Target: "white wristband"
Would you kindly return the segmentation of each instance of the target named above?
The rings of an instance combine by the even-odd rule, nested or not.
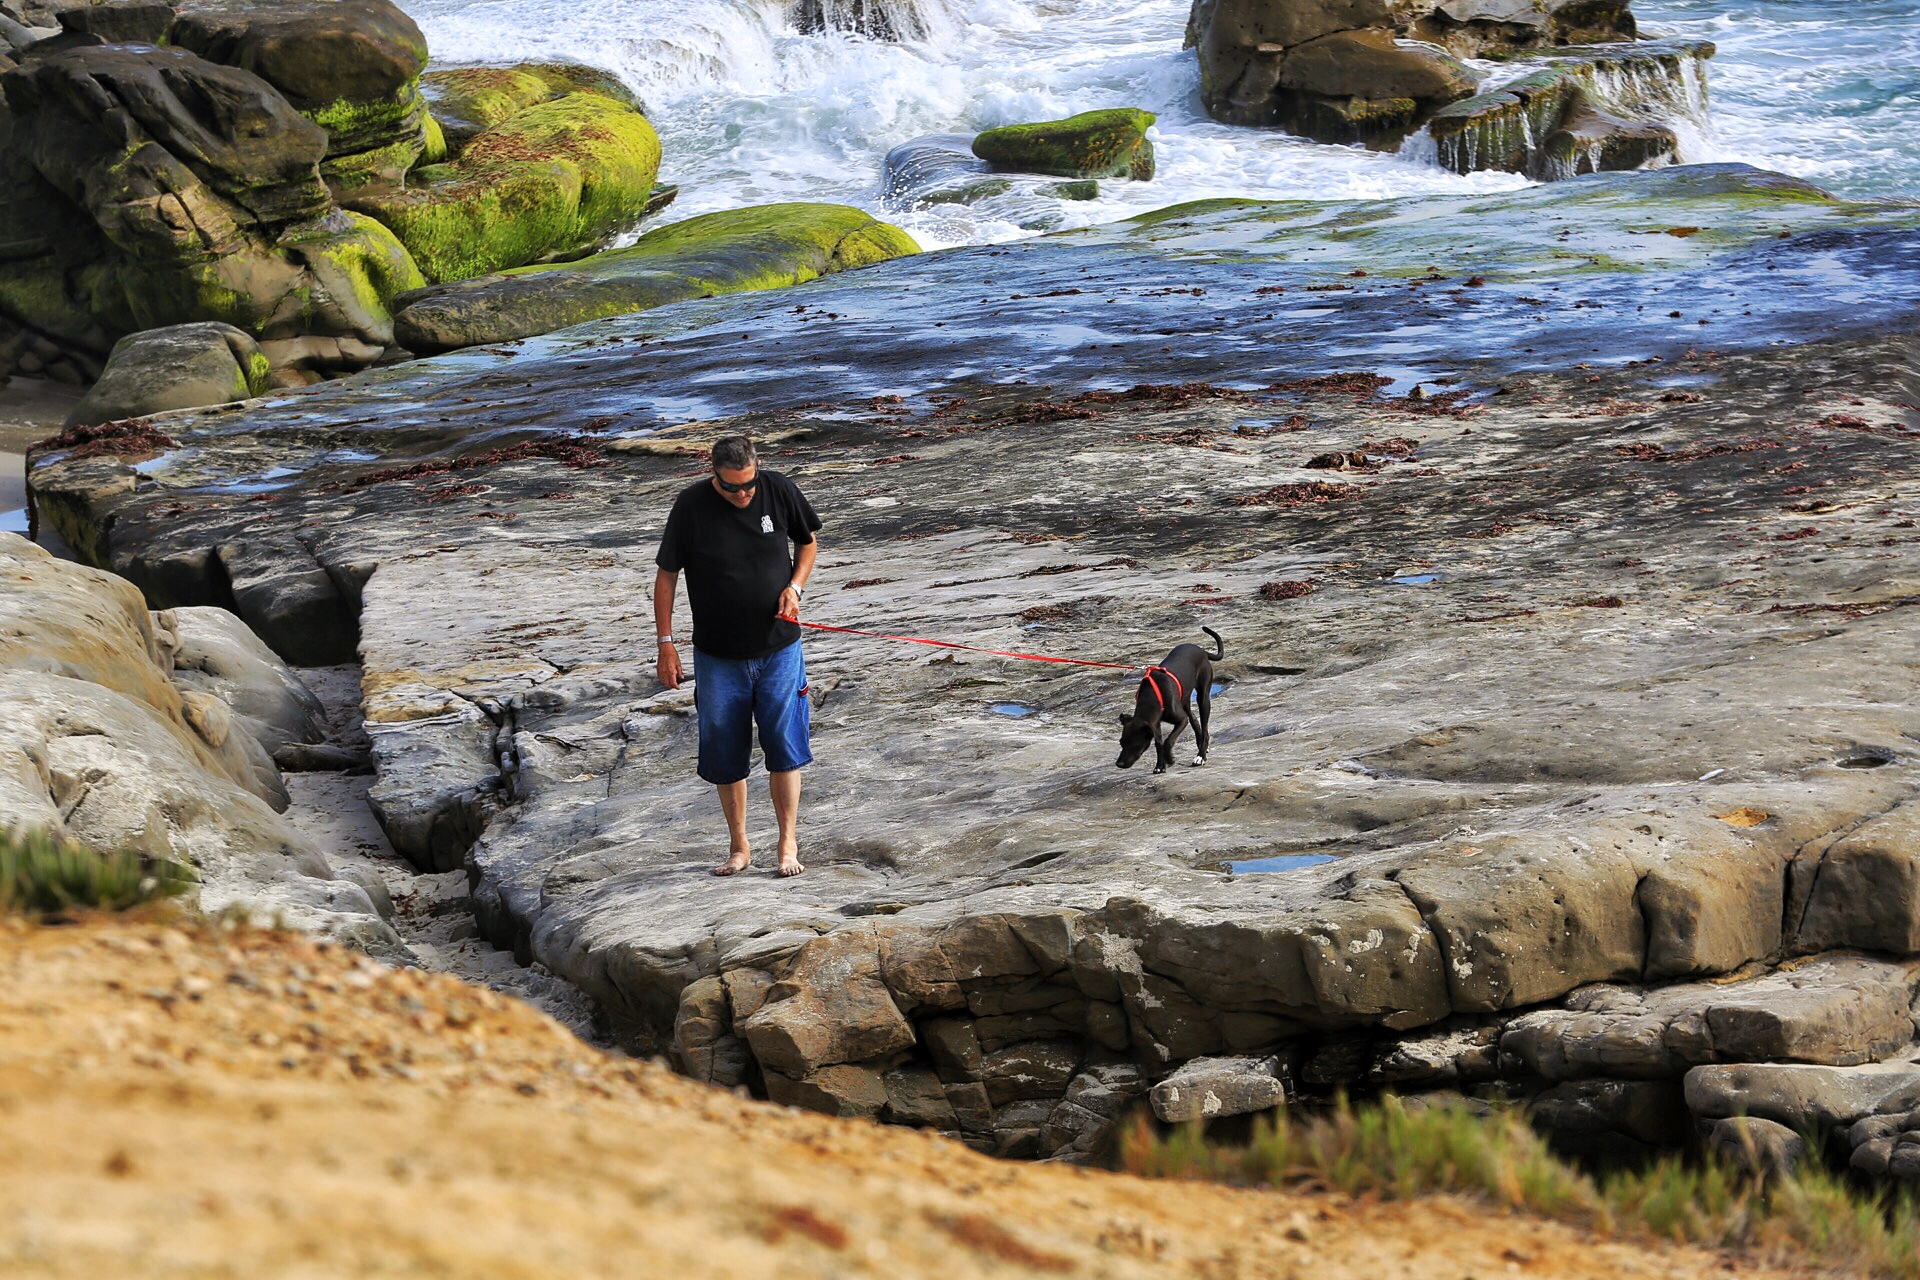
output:
[[[662,646],[666,645],[670,645],[674,643],[674,637],[670,634],[657,636],[657,644]]]
[[[790,582],[789,589],[793,590],[798,598],[804,601],[804,592],[802,588],[798,583]]]

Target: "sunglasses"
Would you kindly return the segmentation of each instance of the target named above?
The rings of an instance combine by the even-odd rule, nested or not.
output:
[[[757,473],[747,481],[738,483],[730,482],[720,477],[716,472],[714,479],[721,489],[728,493],[742,493],[754,490],[758,483]]]

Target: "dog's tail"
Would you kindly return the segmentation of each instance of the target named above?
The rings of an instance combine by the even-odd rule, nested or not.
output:
[[[1199,628],[1214,640],[1217,650],[1210,656],[1210,660],[1217,661],[1223,658],[1225,653],[1224,642],[1220,635],[1210,628],[1203,626]]]

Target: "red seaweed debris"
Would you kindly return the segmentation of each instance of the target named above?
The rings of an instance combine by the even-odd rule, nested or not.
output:
[[[392,481],[403,481],[490,467],[537,458],[553,459],[578,470],[613,466],[600,445],[577,436],[548,436],[461,457],[428,460],[403,466],[377,469],[354,478],[346,487],[359,488]]]
[[[1280,484],[1257,493],[1229,498],[1229,504],[1239,506],[1263,506],[1290,508],[1331,503],[1360,497],[1365,492],[1361,486],[1315,481]]]
[[[1315,589],[1316,583],[1311,580],[1288,580],[1263,583],[1259,589],[1259,596],[1263,601],[1275,602],[1299,598],[1309,594]]]
[[[67,427],[58,434],[30,445],[28,453],[69,450],[69,457],[77,459],[106,455],[121,456],[155,454],[178,445],[178,441],[155,428],[150,419],[137,417],[100,424],[79,424]]]

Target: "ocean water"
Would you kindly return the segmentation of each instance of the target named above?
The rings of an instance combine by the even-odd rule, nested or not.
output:
[[[1183,201],[1209,197],[1344,199],[1496,190],[1525,185],[1525,179],[1497,172],[1458,177],[1423,159],[1416,145],[1399,155],[1317,144],[1272,131],[1223,126],[1207,119],[1199,107],[1195,55],[1182,47],[1188,0],[884,0],[896,10],[911,9],[926,38],[897,44],[839,32],[803,36],[788,24],[784,0],[400,0],[424,29],[437,66],[567,58],[613,70],[643,97],[664,141],[663,180],[682,184],[669,218],[770,201],[827,200],[859,205],[907,227],[927,247],[1006,241],[1054,229],[1100,224]],[[1644,34],[1710,38],[1720,47],[1708,76],[1709,108],[1682,131],[1684,161],[1739,160],[1801,176],[1846,196],[1920,196],[1920,0],[1754,0],[1657,0],[1634,9]],[[1072,202],[1034,195],[1029,184],[1001,198],[915,209],[888,206],[881,180],[888,149],[915,139],[1123,104],[1154,110],[1159,173],[1151,183],[1102,182],[1098,199]]]

